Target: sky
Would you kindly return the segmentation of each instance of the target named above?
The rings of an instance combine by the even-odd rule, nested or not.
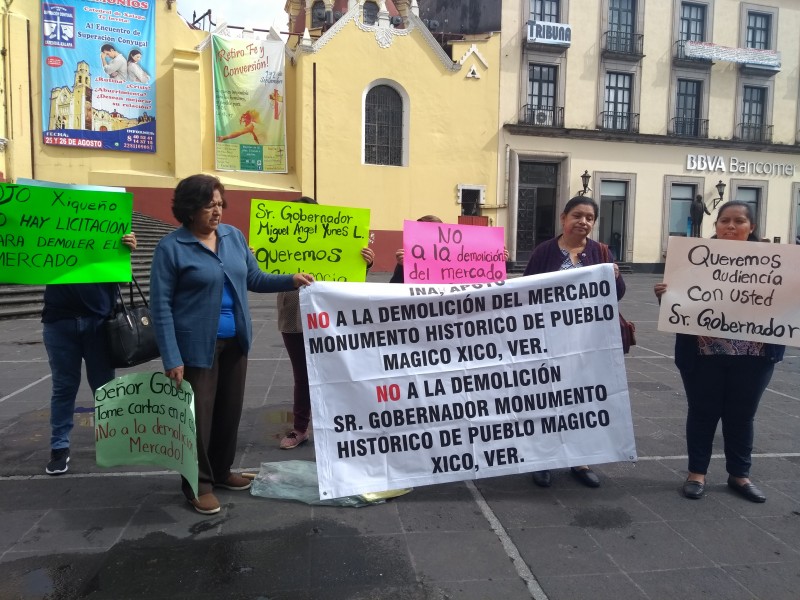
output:
[[[199,16],[210,9],[212,13],[212,19],[215,23],[219,24],[225,21],[228,25],[248,27],[254,29],[269,29],[272,25],[279,33],[287,31],[288,25],[288,18],[284,10],[285,0],[177,0],[177,11],[187,20],[191,20],[193,11]]]

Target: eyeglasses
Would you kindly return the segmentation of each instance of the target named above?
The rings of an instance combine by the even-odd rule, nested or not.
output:
[[[224,207],[224,206],[222,202],[216,203],[218,202],[213,202],[201,208],[206,211],[211,212],[216,208],[219,208],[221,211]]]

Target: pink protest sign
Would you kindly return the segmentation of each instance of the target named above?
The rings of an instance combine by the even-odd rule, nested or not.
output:
[[[504,253],[504,228],[454,224],[421,222],[404,220],[403,238],[404,254],[403,263],[405,283],[437,283],[492,282],[504,280],[506,276]]]

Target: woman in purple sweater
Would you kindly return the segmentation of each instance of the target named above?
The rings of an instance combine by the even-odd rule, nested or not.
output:
[[[522,275],[530,275],[564,270],[599,264],[613,261],[605,259],[611,255],[601,244],[589,238],[597,218],[598,204],[588,196],[576,196],[568,201],[560,217],[562,234],[536,247]],[[571,472],[576,479],[588,487],[600,487],[600,479],[587,465],[571,467]],[[552,484],[550,470],[533,472],[533,482],[540,487],[548,487]],[[616,264],[613,264],[618,301],[625,294],[625,284]]]

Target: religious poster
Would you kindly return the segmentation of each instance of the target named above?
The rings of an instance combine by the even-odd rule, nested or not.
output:
[[[459,284],[385,284],[317,282],[299,291],[314,423],[314,438],[321,499],[554,468],[636,460],[635,448],[612,265],[606,264],[491,283]]]
[[[284,71],[284,43],[279,40],[231,39],[213,35],[212,40],[212,65],[214,88],[215,143],[216,166],[217,170],[287,173]]]
[[[113,3],[82,0],[60,0],[56,3],[42,1],[42,108],[43,140],[46,145],[152,153],[156,152],[155,89],[156,60],[155,53],[155,3],[147,0]]]

